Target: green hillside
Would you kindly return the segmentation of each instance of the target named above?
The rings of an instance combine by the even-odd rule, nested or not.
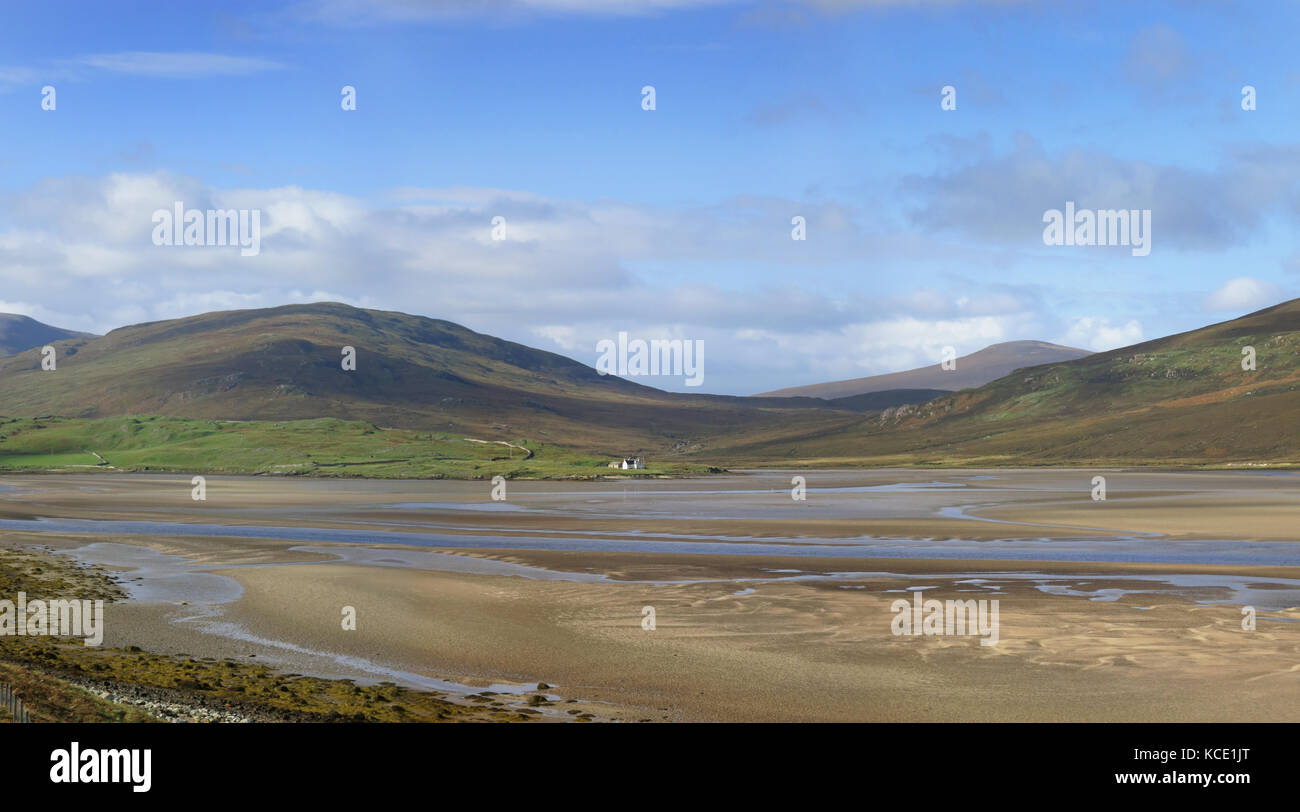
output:
[[[382,429],[363,422],[327,418],[284,422],[228,422],[154,416],[130,416],[121,418],[75,419],[54,417],[0,419],[0,471],[145,471],[397,478],[536,478],[683,475],[708,472],[707,465],[651,460],[645,470],[625,471],[608,468],[609,458],[523,440],[493,441],[400,429]]]
[[[28,417],[51,415],[89,419],[145,414],[213,420],[288,421],[329,417],[390,428],[495,439],[524,438],[541,444],[569,446],[604,455],[680,456],[725,436],[748,439],[787,436],[794,426],[847,426],[861,414],[809,398],[767,399],[671,394],[598,372],[569,358],[480,334],[446,321],[327,303],[215,313],[121,328],[101,337],[57,341],[57,369],[42,371],[37,349],[0,360],[0,415]],[[341,369],[343,347],[356,348],[356,371]]]
[[[921,404],[888,409],[847,428],[812,431],[795,441],[764,441],[736,445],[719,452],[732,464],[750,463],[1019,465],[1024,464],[1168,464],[1193,466],[1298,465],[1300,454],[1300,300],[1294,300],[1227,322],[1076,360],[1024,369],[984,386],[947,395]],[[1242,370],[1244,347],[1255,349],[1256,370]]]
[[[389,477],[578,476],[612,474],[608,461],[635,454],[650,460],[650,474],[699,472],[750,465],[1073,465],[1286,466],[1300,463],[1300,299],[1224,323],[1080,359],[1027,368],[977,388],[945,394],[924,390],[897,390],[832,401],[810,398],[743,398],[668,393],[596,372],[571,359],[486,336],[445,321],[330,304],[225,312],[123,328],[103,337],[60,340],[58,369],[44,372],[34,349],[0,361],[0,413],[12,416],[0,428],[0,468],[161,470]],[[344,345],[357,348],[357,371],[344,371],[339,362]],[[1242,370],[1242,349],[1254,347],[1256,370]],[[533,454],[523,461],[503,442],[525,448]]]

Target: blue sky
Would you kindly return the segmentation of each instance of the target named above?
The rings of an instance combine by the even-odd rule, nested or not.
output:
[[[1103,350],[1225,319],[1300,294],[1300,67],[1293,58],[1298,5],[1292,2],[1086,2],[563,0],[464,2],[308,0],[288,3],[11,3],[0,31],[0,309],[87,331],[217,309],[328,299],[443,318],[595,364],[595,342],[624,330],[634,337],[700,339],[706,343],[705,391],[739,394],[932,364],[948,344],[964,355],[996,341],[1033,338]],[[262,211],[262,253],[247,258],[232,249],[153,246],[151,213],[178,200],[197,208],[238,206]],[[1136,258],[1126,248],[1044,246],[1041,215],[1072,200],[1082,207],[1151,209],[1152,253]],[[342,86],[357,88],[357,110],[340,110]],[[940,109],[942,86],[957,88],[957,110]],[[1256,87],[1257,110],[1241,110],[1242,85]],[[807,240],[789,239],[794,215],[807,219]],[[506,217],[507,240],[490,239],[492,217]],[[656,110],[642,110],[642,86],[655,86]],[[44,86],[56,88],[56,109],[41,109]],[[682,391],[681,378],[646,381]]]

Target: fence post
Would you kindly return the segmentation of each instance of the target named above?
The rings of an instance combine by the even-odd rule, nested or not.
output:
[[[31,723],[30,715],[21,699],[9,684],[0,684],[0,707],[4,707],[9,713],[14,723]]]

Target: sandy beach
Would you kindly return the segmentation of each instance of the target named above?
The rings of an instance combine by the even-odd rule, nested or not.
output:
[[[4,542],[48,546],[117,570],[135,597],[108,608],[105,644],[200,656],[251,658],[293,672],[431,687],[453,683],[469,690],[547,684],[549,692],[606,719],[668,721],[1075,721],[1300,720],[1300,562],[1292,536],[1296,477],[1209,473],[1108,472],[1108,500],[1090,500],[1090,472],[944,471],[807,472],[807,502],[789,499],[789,471],[636,483],[512,482],[507,502],[492,503],[487,482],[383,482],[210,478],[206,503],[190,500],[188,478],[140,476],[0,477]],[[982,646],[977,635],[894,635],[892,603],[919,591],[933,599],[999,601],[998,644]],[[383,541],[212,536],[200,526],[169,533],[179,523],[369,533]],[[34,517],[106,522],[77,531],[13,529]],[[356,609],[356,630],[341,628],[343,606]],[[1243,629],[1243,605],[1256,608],[1256,629]],[[646,606],[654,608],[654,630],[643,627]],[[111,522],[148,522],[132,533]]]

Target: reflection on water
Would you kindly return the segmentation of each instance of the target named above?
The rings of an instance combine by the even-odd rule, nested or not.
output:
[[[1009,582],[1031,582],[1040,592],[1112,602],[1134,594],[1173,595],[1203,604],[1250,605],[1265,613],[1300,606],[1300,580],[1292,579],[1216,573],[1131,575],[1125,574],[1083,575],[1030,572],[987,572],[976,578],[962,577],[960,572],[917,574],[877,571],[808,572],[794,569],[767,569],[769,576],[683,579],[613,579],[604,574],[547,569],[518,563],[422,550],[397,550],[367,547],[298,545],[289,550],[331,557],[327,561],[309,560],[298,564],[351,564],[528,578],[532,580],[662,586],[685,585],[902,580],[922,581],[904,588],[880,588],[881,594],[941,590],[935,579],[950,578],[955,591],[1000,596]],[[271,563],[199,565],[180,555],[160,553],[149,548],[115,543],[95,543],[67,552],[81,562],[131,570],[124,583],[134,600],[218,605],[236,600],[243,592],[236,580],[201,571],[206,568],[233,569],[296,565],[292,563]],[[710,599],[751,595],[757,590],[748,587]],[[222,636],[251,640],[245,631],[235,632],[222,626]],[[846,588],[867,588],[862,585],[846,585]],[[203,614],[185,620],[202,620]]]
[[[390,667],[365,658],[316,649],[252,633],[241,624],[225,618],[223,606],[237,600],[244,592],[236,579],[201,571],[203,567],[182,555],[163,553],[147,547],[117,543],[98,542],[63,552],[81,563],[128,570],[120,581],[132,600],[187,605],[186,609],[170,621],[208,633],[271,650],[272,656],[263,655],[263,663],[275,662],[274,651],[287,657],[282,664],[299,672],[329,677],[361,673],[360,683],[373,683],[384,680],[411,687],[454,693],[468,694],[488,690],[499,694],[518,695],[539,693],[528,685],[493,684],[483,689]],[[268,563],[243,566],[273,566]],[[363,555],[351,560],[363,560]],[[548,694],[547,699],[559,698]]]
[[[1300,566],[1300,543],[1226,540],[1167,540],[1144,537],[991,540],[987,541],[886,538],[826,539],[769,538],[734,541],[707,536],[674,537],[663,533],[647,539],[635,533],[603,533],[614,538],[596,538],[573,535],[479,535],[328,528],[169,522],[40,518],[35,520],[0,520],[0,529],[73,534],[241,538],[475,549],[519,549],[732,555],[767,555],[848,558],[956,559],[1079,562],[1127,562],[1278,566]]]
[[[244,593],[240,584],[234,579],[203,572],[189,559],[182,555],[163,553],[144,546],[115,543],[99,542],[63,552],[82,563],[131,570],[120,582],[132,599],[147,602],[212,604],[233,602]]]
[[[928,518],[995,521],[970,513],[971,506],[1047,504],[1089,497],[1087,472],[1055,470],[1038,472],[768,471],[698,480],[628,480],[582,483],[520,482],[512,485],[509,502],[491,501],[483,482],[292,481],[265,486],[283,488],[287,498],[281,507],[197,505],[167,507],[146,503],[131,510],[155,513],[160,521],[54,518],[0,520],[0,529],[108,537],[171,536],[286,540],[358,565],[426,568],[551,580],[604,581],[606,576],[590,573],[566,573],[434,551],[429,548],[812,557],[885,561],[899,559],[1300,567],[1300,541],[1173,540],[1159,534],[1114,532],[1049,539],[1030,522],[996,521],[1007,537],[991,540],[884,537],[829,538],[749,536],[728,534],[655,530],[656,519],[744,519],[760,533],[765,519],[909,518],[924,528]],[[1151,590],[1176,589],[1198,600],[1236,602],[1272,607],[1297,604],[1293,581],[1210,574],[1160,575],[1109,575],[1100,589],[1077,578],[1048,577],[1036,586],[1045,592],[1107,600]],[[1296,473],[1170,473],[1113,474],[1134,498],[1194,498],[1203,493],[1294,496]],[[153,599],[170,600],[176,595],[213,594],[233,588],[207,573],[189,572],[153,577],[158,558],[122,562],[135,568]],[[552,529],[507,523],[506,515],[548,515],[619,520],[600,524],[616,529]],[[73,490],[112,489],[122,494],[154,493],[159,479],[126,475],[75,480]],[[0,486],[6,503],[57,490],[65,480],[40,479]],[[1003,574],[988,585],[967,577],[959,590],[976,592],[997,587],[1025,574]],[[807,477],[807,502],[793,502],[788,489],[792,474]],[[849,578],[849,574],[771,572],[772,579]],[[270,520],[271,526],[222,523],[235,516]],[[1090,530],[1055,527],[1053,532]]]
[[[531,510],[526,507],[502,501],[478,504],[472,503],[432,502],[413,502],[397,503],[384,506],[390,508],[404,510],[460,510],[494,512],[518,512]]]

